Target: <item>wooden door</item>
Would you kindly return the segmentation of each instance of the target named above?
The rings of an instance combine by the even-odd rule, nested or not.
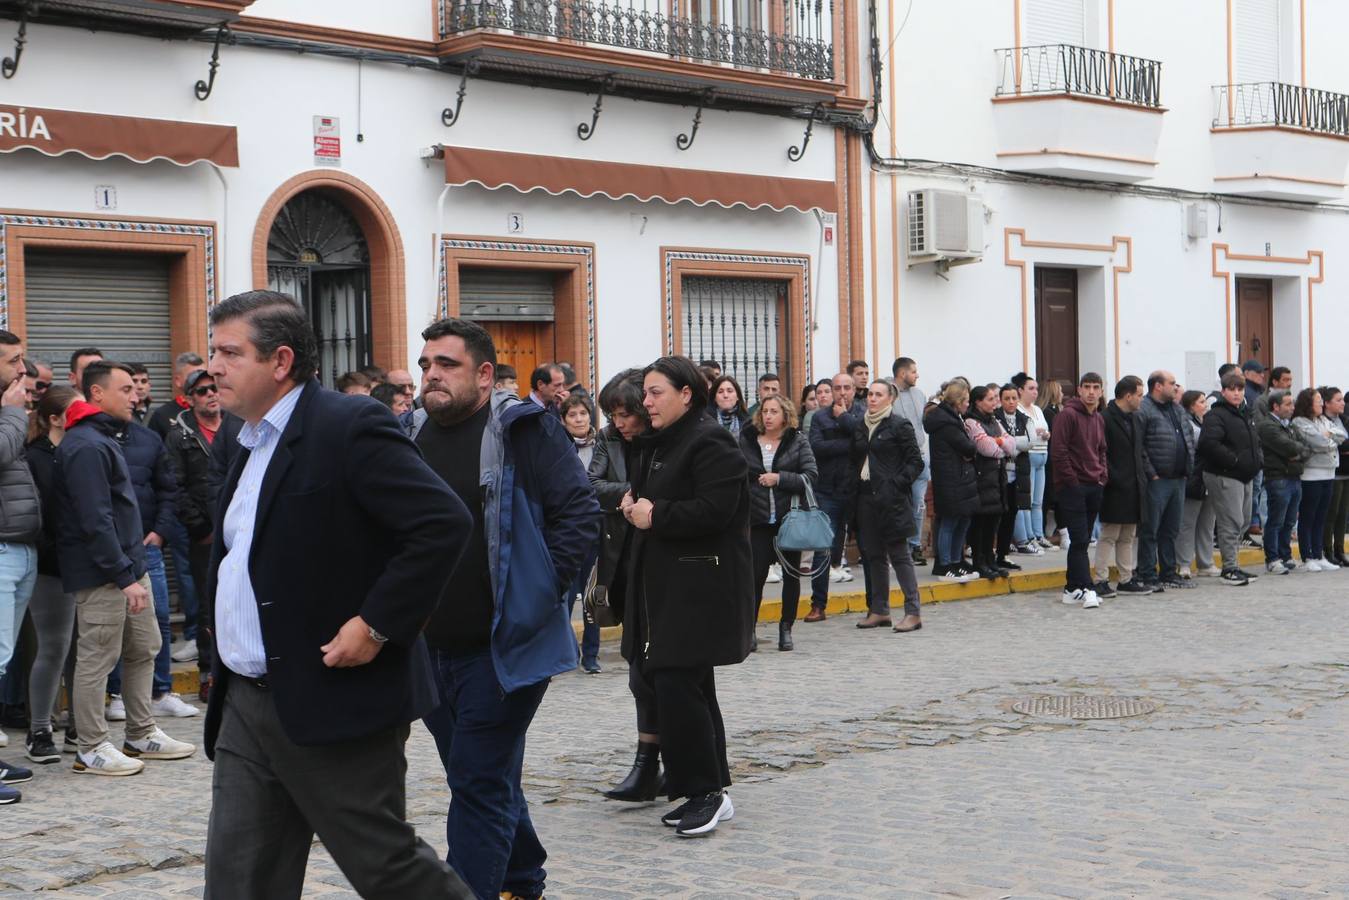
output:
[[[553,322],[528,322],[488,321],[480,323],[492,337],[495,344],[498,364],[509,365],[516,369],[520,396],[528,396],[530,389],[529,381],[532,372],[539,364],[554,360]]]
[[[1079,372],[1078,343],[1078,272],[1074,269],[1045,268],[1035,267],[1036,378],[1042,381],[1052,379],[1061,382],[1065,397],[1074,395]]]
[[[1265,279],[1250,279],[1238,278],[1236,282],[1237,302],[1237,357],[1234,361],[1239,365],[1250,359],[1257,360],[1268,370],[1273,363],[1273,330],[1272,281]]]

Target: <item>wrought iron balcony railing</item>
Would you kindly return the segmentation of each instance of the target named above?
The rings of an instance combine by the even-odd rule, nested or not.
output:
[[[1160,107],[1160,62],[1086,47],[1060,44],[1000,49],[995,51],[999,69],[998,83],[995,96],[1007,96],[1056,93],[1096,97],[1153,108]]]
[[[1213,86],[1213,128],[1236,128],[1254,126],[1284,126],[1328,135],[1349,136],[1349,96],[1275,81]]]
[[[440,31],[442,38],[482,29],[506,31],[516,34],[566,40],[742,68],[766,70],[812,79],[833,80],[834,62],[832,43],[833,0],[826,6],[824,0],[782,0],[780,5],[763,0],[670,0],[670,14],[647,9],[644,3],[660,0],[616,0],[612,2],[581,0],[439,0]],[[769,9],[781,10],[775,17]]]

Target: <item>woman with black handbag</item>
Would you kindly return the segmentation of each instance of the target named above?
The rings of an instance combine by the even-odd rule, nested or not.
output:
[[[892,383],[877,380],[867,389],[867,412],[853,433],[851,468],[859,550],[868,569],[868,615],[856,626],[861,629],[891,626],[889,598],[889,566],[893,566],[904,596],[905,617],[892,630],[905,633],[922,629],[917,581],[908,540],[916,531],[910,489],[925,467],[911,422],[894,412],[893,405],[898,393]]]
[[[770,397],[760,403],[751,421],[740,432],[740,448],[747,461],[750,502],[751,545],[755,586],[755,619],[756,625],[769,568],[778,559],[774,540],[794,498],[800,500],[819,475],[809,440],[798,430],[795,411],[779,397]],[[801,587],[801,573],[784,561],[778,648],[781,652],[793,650],[792,628],[796,619]],[[757,650],[757,635],[751,640],[751,650]],[[799,562],[799,552],[794,561]]]
[[[749,652],[754,612],[746,462],[735,438],[703,413],[708,402],[707,383],[688,358],[666,356],[647,367],[644,376],[644,403],[654,430],[639,440],[636,464],[630,467],[632,490],[620,505],[632,526],[623,654],[637,669],[636,674],[655,695],[661,723],[661,754],[666,767],[666,795],[689,800],[661,818],[683,838],[708,834],[735,813],[726,789],[730,783],[725,733],[715,688],[714,667],[742,663]]]
[[[610,423],[597,436],[587,472],[604,514],[599,555],[585,602],[586,619],[598,625],[614,625],[622,621],[626,584],[624,556],[631,528],[619,505],[630,491],[628,459],[635,439],[649,431],[650,421],[642,402],[642,375],[639,369],[629,369],[612,378],[599,393],[599,407]],[[656,799],[662,786],[659,725],[654,695],[636,674],[635,664],[629,663],[629,684],[636,706],[638,745],[633,768],[619,784],[603,793],[610,799],[634,802],[648,802]]]

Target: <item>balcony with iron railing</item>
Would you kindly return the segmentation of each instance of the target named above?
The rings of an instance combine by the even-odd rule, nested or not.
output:
[[[1254,82],[1213,86],[1212,128],[1216,181],[1223,192],[1272,198],[1311,201],[1334,199],[1342,196],[1349,164],[1349,95],[1280,82]]]
[[[993,111],[998,139],[997,155],[1001,168],[1078,179],[1132,183],[1152,177],[1162,121],[1160,97],[1161,62],[1077,45],[1058,44],[997,49],[995,53],[996,72]]]
[[[508,67],[510,59],[543,58],[554,71],[568,66],[591,77],[600,72],[621,79],[626,74],[668,82],[682,78],[686,87],[715,87],[715,70],[726,73],[724,88],[733,89],[738,84],[790,83],[797,103],[835,86],[834,0],[539,0],[438,0],[440,42],[448,57],[458,53],[491,66]]]

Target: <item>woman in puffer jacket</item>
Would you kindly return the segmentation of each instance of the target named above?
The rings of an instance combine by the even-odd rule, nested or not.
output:
[[[972,517],[979,511],[979,497],[974,468],[975,444],[966,431],[963,416],[969,406],[970,392],[964,384],[957,381],[947,384],[939,402],[925,412],[923,423],[929,442],[930,471],[937,528],[937,561],[932,574],[942,581],[966,582],[978,579],[978,574],[963,562],[963,548]]]
[[[760,403],[753,417],[740,431],[740,446],[748,465],[752,559],[756,590],[755,620],[756,624],[769,568],[777,559],[775,541],[783,519],[790,510],[793,498],[804,504],[807,489],[819,475],[809,440],[798,429],[795,409],[780,397],[770,397]],[[784,565],[778,649],[787,652],[794,648],[792,635],[800,594],[800,573]],[[751,643],[752,650],[757,650],[757,634]],[[801,554],[796,554],[792,562],[798,562]]]
[[[1306,462],[1302,475],[1302,497],[1299,510],[1298,531],[1299,552],[1307,572],[1338,570],[1339,566],[1324,559],[1324,534],[1326,519],[1333,493],[1335,471],[1338,465],[1338,446],[1346,440],[1346,431],[1341,423],[1324,415],[1324,403],[1321,392],[1309,386],[1299,393],[1295,403],[1293,426],[1314,452]]]
[[[979,508],[971,523],[970,542],[973,564],[978,575],[987,579],[1006,577],[1010,572],[997,566],[994,557],[994,546],[1001,517],[1006,513],[1006,477],[1005,460],[1016,454],[1016,440],[1000,426],[993,414],[999,403],[998,387],[991,385],[976,385],[971,390],[971,401],[965,416],[966,430],[977,451],[974,461]]]

